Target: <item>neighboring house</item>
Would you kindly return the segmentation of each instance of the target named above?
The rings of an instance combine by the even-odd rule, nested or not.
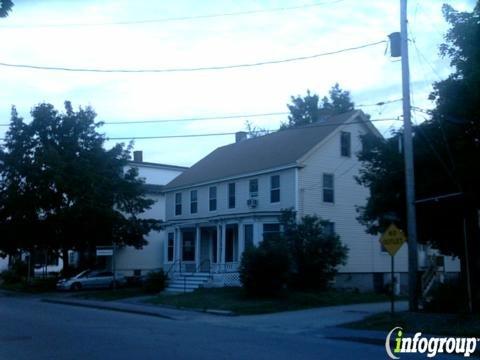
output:
[[[361,149],[360,135],[370,132],[381,136],[376,129],[361,111],[353,111],[335,116],[324,122],[304,127],[284,130],[256,138],[246,139],[246,133],[237,133],[236,143],[218,148],[177,177],[164,187],[166,199],[166,237],[164,247],[164,268],[186,284],[185,274],[199,273],[207,276],[198,278],[211,281],[215,285],[235,285],[239,283],[238,267],[245,247],[259,243],[264,237],[281,231],[278,219],[282,209],[293,208],[299,217],[315,214],[330,222],[331,228],[349,248],[348,262],[340,268],[336,281],[336,286],[356,288],[364,290],[379,289],[389,282],[390,256],[383,251],[377,236],[370,236],[357,220],[356,206],[365,204],[369,190],[357,184],[354,178],[361,166],[355,154]],[[407,245],[395,256],[395,270],[403,288],[407,280]],[[444,271],[457,271],[458,264],[445,261]]]
[[[187,169],[186,167],[146,162],[143,161],[143,156],[141,151],[134,151],[134,160],[129,163],[129,166],[137,168],[139,173],[139,177],[145,179],[146,196],[156,201],[151,208],[141,215],[145,218],[152,218],[160,220],[165,220],[165,197],[162,191],[163,186]],[[118,273],[128,276],[135,274],[141,275],[149,271],[162,268],[164,256],[162,242],[162,231],[153,231],[145,237],[149,244],[140,249],[128,246],[117,248],[115,254],[115,267]],[[112,266],[110,258],[106,258],[106,269]]]
[[[0,272],[1,272],[8,269],[9,262],[9,258],[7,257],[4,258],[0,257]]]

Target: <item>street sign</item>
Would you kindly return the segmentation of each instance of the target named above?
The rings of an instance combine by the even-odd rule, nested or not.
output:
[[[380,241],[384,247],[391,256],[394,256],[398,250],[402,247],[406,240],[405,234],[398,228],[392,223],[387,229],[381,236]]]
[[[113,248],[109,247],[105,248],[97,248],[96,251],[96,256],[112,256],[113,254]]]

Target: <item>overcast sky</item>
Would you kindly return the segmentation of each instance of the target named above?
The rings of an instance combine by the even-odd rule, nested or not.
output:
[[[14,0],[15,6],[9,17],[0,20],[0,62],[59,67],[110,69],[150,69],[203,67],[242,64],[313,55],[385,40],[388,34],[399,30],[399,0],[332,0],[306,1],[300,0],[232,1],[84,0]],[[11,105],[15,105],[21,116],[28,120],[30,109],[39,102],[49,102],[61,109],[65,100],[70,100],[75,107],[91,105],[98,114],[98,120],[108,122],[175,119],[280,112],[287,111],[286,105],[292,95],[305,95],[307,88],[323,97],[335,82],[350,91],[356,104],[369,104],[401,98],[401,79],[400,62],[385,55],[386,45],[382,44],[363,49],[309,60],[237,69],[195,72],[151,73],[79,73],[12,68],[0,66],[0,124],[9,123]],[[447,28],[441,13],[441,6],[445,1],[435,0],[409,0],[410,36],[410,59],[413,105],[424,108],[433,107],[427,98],[433,81],[446,77],[451,71],[447,61],[439,58],[438,47]],[[273,116],[173,123],[106,125],[101,129],[110,137],[153,136],[233,132],[245,129],[246,120],[259,127],[275,130],[287,115]],[[215,148],[235,141],[232,135],[214,137],[136,140],[135,149],[144,151],[144,161],[190,166]],[[392,118],[401,115],[401,102],[382,106],[361,107],[375,119]],[[460,10],[472,10],[475,0],[446,1]],[[391,126],[399,126],[399,121],[379,121],[374,124],[386,135]],[[229,14],[248,11],[248,14],[211,17],[202,15]],[[149,22],[168,18],[177,20]],[[2,126],[0,136],[8,129]],[[422,117],[417,115],[415,121],[422,121]],[[132,21],[137,24],[117,24]]]

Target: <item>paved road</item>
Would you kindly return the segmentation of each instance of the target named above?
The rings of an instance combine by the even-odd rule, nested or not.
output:
[[[5,296],[0,293],[0,359],[16,360],[29,359],[130,359],[301,359],[386,359],[385,351],[382,346],[328,339],[317,333],[290,334],[268,331],[245,327],[230,326],[224,321],[184,320],[172,320],[140,315],[46,303],[34,298]]]

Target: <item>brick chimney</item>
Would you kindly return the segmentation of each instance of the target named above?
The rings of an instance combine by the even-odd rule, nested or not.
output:
[[[133,161],[136,162],[141,162],[139,163],[143,162],[143,151],[134,151],[133,154]]]
[[[240,131],[235,133],[235,142],[238,143],[247,139],[247,132],[243,131]]]

